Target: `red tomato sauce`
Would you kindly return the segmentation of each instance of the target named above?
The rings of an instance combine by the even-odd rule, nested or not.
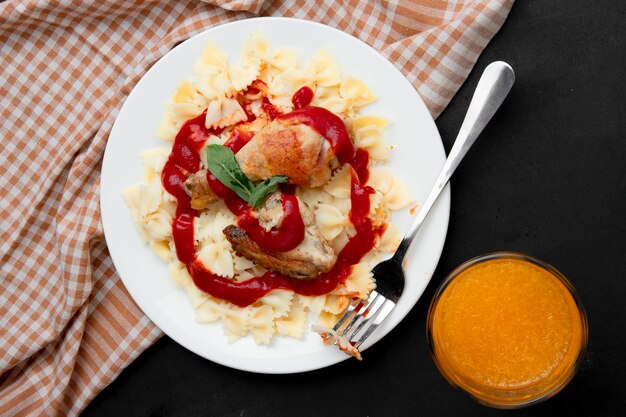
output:
[[[368,167],[369,159],[369,154],[366,150],[362,148],[358,148],[354,159],[351,164],[356,172],[361,183],[367,183],[369,176],[369,171]]]
[[[278,108],[273,105],[267,98],[268,97],[264,97],[262,101],[262,105],[261,106],[265,112],[267,116],[271,121],[275,120],[278,116],[282,114]]]
[[[242,200],[238,198],[234,200],[226,201],[227,205],[231,211],[238,216],[238,226],[245,230],[250,238],[254,241],[262,248],[270,251],[281,252],[285,252],[295,248],[303,241],[305,232],[303,220],[299,208],[299,204],[297,198],[293,195],[282,193],[282,206],[284,214],[282,224],[267,231],[261,226],[258,219],[254,217],[252,212],[247,204]]]
[[[211,132],[218,135],[219,131],[212,131],[204,127],[206,112],[200,115],[186,122],[182,127],[177,135],[171,152],[163,168],[161,178],[164,188],[177,199],[177,206],[176,215],[172,227],[177,256],[181,262],[187,264],[195,259],[195,246],[194,241],[193,218],[198,215],[197,211],[191,208],[190,199],[185,192],[184,185],[185,181],[190,174],[198,171],[200,164],[199,152]]]
[[[314,96],[313,90],[306,85],[298,90],[294,94],[292,98],[292,103],[295,109],[300,109],[310,104]]]
[[[332,291],[349,276],[352,267],[339,260],[331,271],[317,278],[308,280],[301,280],[289,277],[270,271],[259,277],[254,277],[242,282],[238,282],[214,274],[206,270],[200,262],[193,263],[189,271],[195,285],[201,290],[221,299],[227,300],[238,306],[243,307],[250,305],[271,291],[277,289],[291,290],[298,294],[311,296],[327,294]]]
[[[251,140],[254,136],[255,132],[250,132],[242,131],[236,127],[232,132],[229,138],[224,145],[228,147],[235,153],[236,153]]]

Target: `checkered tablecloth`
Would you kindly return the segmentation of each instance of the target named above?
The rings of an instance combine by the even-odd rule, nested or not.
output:
[[[201,31],[224,22],[256,16],[288,16],[320,22],[341,29],[365,41],[386,56],[410,79],[435,118],[442,112],[466,78],[483,49],[505,21],[514,0],[449,0],[305,1],[219,0],[203,2],[197,0],[121,1],[102,0],[70,1],[10,1],[0,2],[0,172],[1,194],[0,357],[0,415],[77,415],[120,371],[162,335],[160,331],[144,316],[124,288],[111,261],[103,235],[99,207],[99,178],[104,148],[115,117],[128,92],[151,65],[180,42]]]

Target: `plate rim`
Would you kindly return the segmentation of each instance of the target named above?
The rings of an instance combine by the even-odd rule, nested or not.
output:
[[[122,114],[130,98],[137,90],[147,76],[158,68],[159,63],[179,48],[196,38],[205,36],[216,29],[231,26],[236,26],[243,23],[247,26],[251,22],[288,21],[311,26],[323,30],[331,30],[335,35],[351,39],[359,43],[371,52],[375,53],[391,71],[396,72],[415,94],[418,103],[426,112],[438,139],[435,143],[442,154],[445,162],[446,153],[439,131],[431,114],[418,92],[399,69],[381,53],[367,43],[352,35],[334,27],[313,21],[290,17],[282,17],[266,16],[235,20],[206,28],[179,43],[153,63],[140,78],[126,97],[117,114],[111,129],[104,152],[100,176],[99,199],[104,237],[115,269],[131,298],[147,318],[166,335],[180,345],[203,358],[230,368],[253,373],[274,374],[287,374],[308,372],[334,365],[342,362],[350,357],[336,350],[341,355],[330,355],[317,359],[316,363],[287,369],[275,369],[264,367],[252,368],[218,358],[213,357],[209,358],[195,346],[186,340],[172,335],[172,331],[165,331],[161,325],[165,322],[150,316],[146,310],[151,310],[144,305],[144,300],[135,298],[130,290],[126,281],[118,269],[116,260],[117,253],[109,244],[111,232],[106,233],[115,225],[102,208],[108,206],[103,191],[103,185],[108,183],[104,174],[110,164],[110,140],[119,125],[119,115]],[[436,205],[444,205],[437,210],[445,210],[442,234],[442,241],[434,257],[434,268],[428,275],[415,300],[390,328],[381,334],[382,327],[363,346],[364,351],[379,341],[399,325],[418,302],[431,280],[442,254],[448,234],[451,200],[450,183],[444,189]],[[303,356],[309,356],[303,353],[294,357]],[[113,226],[106,226],[112,222]]]

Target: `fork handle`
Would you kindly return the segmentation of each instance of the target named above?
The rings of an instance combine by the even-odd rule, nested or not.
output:
[[[459,164],[484,128],[500,106],[509,92],[515,80],[515,75],[513,70],[506,62],[498,61],[487,66],[480,79],[455,142],[435,184],[422,206],[416,218],[400,244],[394,256],[399,262],[403,259],[411,244],[427,215]]]

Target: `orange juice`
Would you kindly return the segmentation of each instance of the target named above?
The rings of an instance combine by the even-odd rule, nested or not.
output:
[[[451,383],[463,389],[484,404],[501,407],[514,407],[533,403],[557,393],[572,377],[585,349],[587,333],[585,314],[570,284],[558,271],[538,261],[520,254],[492,254],[466,263],[451,274],[436,295],[429,313],[429,339],[434,358],[439,369]]]

